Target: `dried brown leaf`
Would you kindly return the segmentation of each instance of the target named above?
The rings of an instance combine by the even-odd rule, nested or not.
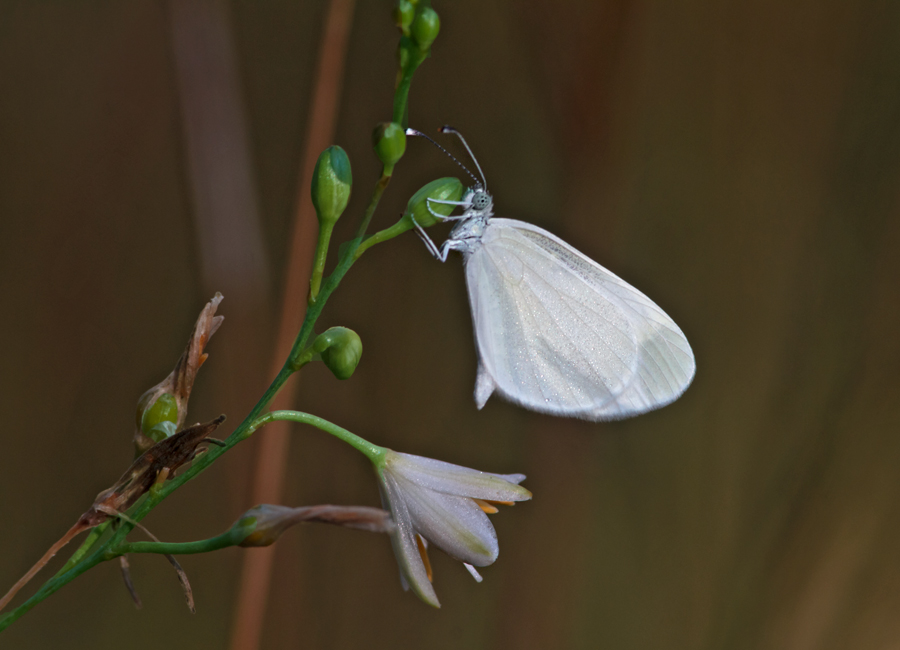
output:
[[[135,605],[136,609],[142,609],[142,601],[135,588],[131,577],[130,566],[127,556],[123,555],[119,557],[120,563],[120,568],[126,588],[128,591]]]
[[[104,516],[97,523],[109,517],[108,511],[124,512],[156,483],[160,476],[169,477],[181,466],[192,459],[199,445],[226,419],[222,415],[206,424],[198,424],[187,428],[156,444],[138,457],[115,484],[98,495],[92,507],[82,516],[93,520],[95,514]]]

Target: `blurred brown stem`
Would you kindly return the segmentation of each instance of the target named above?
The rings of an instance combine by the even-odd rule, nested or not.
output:
[[[314,167],[319,153],[331,143],[335,127],[336,110],[342,85],[346,47],[353,15],[354,0],[330,0],[320,49],[316,78],[306,136],[306,146],[298,182],[295,219],[287,266],[281,316],[272,364],[272,375],[277,374],[288,354],[302,321],[306,291],[315,242],[315,219],[308,193]],[[231,642],[231,650],[254,650],[259,649],[269,590],[274,547],[267,547],[245,555],[235,611]],[[262,440],[255,470],[253,493],[253,503],[279,502],[282,490],[288,447],[288,422],[277,422],[268,427]],[[276,398],[270,407],[274,410],[290,408],[293,396],[292,382]]]

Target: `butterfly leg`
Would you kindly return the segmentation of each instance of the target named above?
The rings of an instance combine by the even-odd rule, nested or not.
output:
[[[426,202],[435,203],[448,205],[461,206],[467,207],[472,203],[469,201],[452,201],[435,199],[428,197]]]
[[[433,203],[458,206],[464,206],[468,204],[461,202],[444,201],[428,198],[426,200],[426,207],[430,213],[441,221],[449,221],[458,220],[466,218],[466,214],[454,216],[447,216],[439,214],[432,209],[430,204]]]
[[[440,250],[427,234],[424,229],[416,222],[415,218],[411,216],[411,220],[417,234],[423,242],[430,253],[437,259],[443,262],[446,261],[449,250],[446,245],[446,241]]]

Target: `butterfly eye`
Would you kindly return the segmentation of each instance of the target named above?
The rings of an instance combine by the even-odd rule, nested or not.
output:
[[[471,204],[475,210],[482,211],[488,208],[491,204],[492,200],[489,194],[481,190],[477,190],[472,197]]]

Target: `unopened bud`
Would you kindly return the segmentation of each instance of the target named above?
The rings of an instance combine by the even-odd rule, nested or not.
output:
[[[351,193],[352,179],[350,163],[346,153],[341,147],[334,145],[324,150],[319,157],[314,170],[311,188],[311,196],[321,228],[325,226],[333,226],[346,207]]]
[[[294,508],[268,504],[262,504],[249,509],[229,530],[232,544],[244,547],[259,547],[272,545],[289,528],[300,523],[328,523],[372,532],[389,533],[396,529],[388,512],[380,509],[362,506],[345,506],[323,505]]]
[[[408,0],[398,0],[397,4],[394,9],[392,14],[395,25],[406,34],[414,18],[415,12],[415,6]]]
[[[434,214],[436,213],[442,217],[448,216],[456,206],[434,201],[459,201],[463,193],[464,189],[460,180],[454,177],[447,177],[432,181],[418,190],[409,201],[404,218],[412,217],[420,227],[429,227],[442,221]]]
[[[284,531],[293,525],[291,517],[294,509],[290,507],[266,504],[262,504],[254,507],[247,511],[232,527],[230,533],[235,544],[244,547],[257,547],[268,546],[274,543]]]
[[[362,344],[359,336],[352,330],[342,327],[332,327],[317,337],[313,344],[313,349],[321,355],[321,359],[338,379],[345,380],[351,377],[360,360],[362,352]]]
[[[376,154],[386,169],[391,169],[401,158],[405,152],[406,144],[406,136],[405,131],[399,124],[392,122],[382,122],[375,129],[372,136],[373,146]]]
[[[418,13],[412,23],[411,28],[411,36],[421,50],[424,51],[428,50],[438,35],[440,28],[440,20],[436,11],[429,7],[424,7]]]

